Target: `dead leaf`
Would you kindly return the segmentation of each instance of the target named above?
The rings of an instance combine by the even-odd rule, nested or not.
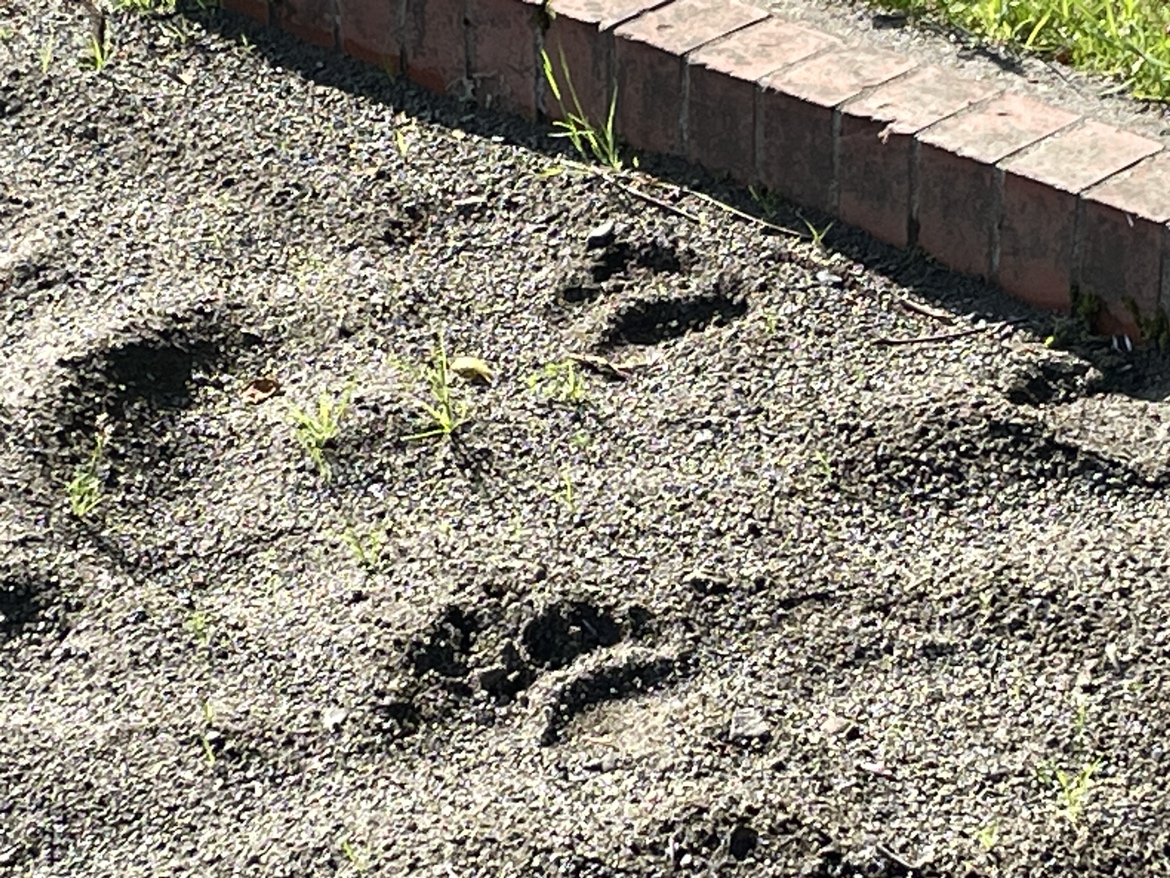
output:
[[[490,385],[493,380],[493,373],[485,361],[479,358],[467,356],[461,356],[451,359],[447,368],[471,383],[486,384]]]
[[[260,377],[252,380],[243,388],[240,395],[244,402],[255,405],[266,400],[280,391],[280,385],[276,379],[269,377]]]

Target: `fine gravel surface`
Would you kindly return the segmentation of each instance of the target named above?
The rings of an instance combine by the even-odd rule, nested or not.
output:
[[[93,71],[85,9],[65,0],[14,0],[0,11],[0,868],[2,876],[934,876],[1146,876],[1170,874],[1170,625],[1166,361],[1154,351],[1123,353],[1084,335],[1074,352],[1044,346],[1054,320],[842,227],[815,243],[727,212],[712,197],[805,232],[794,211],[649,157],[621,179],[582,167],[544,130],[489,115],[212,10],[165,17],[108,16],[109,63]],[[447,414],[458,422],[450,435],[430,434]]]

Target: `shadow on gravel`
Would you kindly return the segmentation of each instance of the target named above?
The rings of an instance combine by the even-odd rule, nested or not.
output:
[[[1052,335],[1058,316],[1031,308],[978,279],[957,274],[937,264],[916,249],[902,250],[879,242],[861,230],[837,222],[830,216],[771,198],[756,198],[750,191],[677,158],[642,155],[640,169],[664,183],[696,191],[768,223],[787,228],[808,240],[804,228],[828,229],[822,240],[824,246],[955,314],[992,323],[1009,322],[1042,338]],[[492,113],[454,95],[439,99],[402,78],[391,79],[384,71],[336,52],[303,44],[282,32],[220,9],[190,12],[213,31],[229,38],[244,37],[275,66],[293,70],[318,85],[339,89],[400,110],[428,121],[558,157],[576,158],[563,140],[553,137],[549,129],[516,117]],[[1153,402],[1170,398],[1170,355],[1150,348],[1127,353],[1115,350],[1110,339],[1083,335],[1065,348],[1102,373],[1105,379],[1099,389]],[[596,296],[593,287],[580,287],[566,292],[566,297],[587,302]]]
[[[32,629],[57,629],[63,621],[64,608],[61,603],[58,587],[52,582],[30,573],[0,573],[0,643]]]

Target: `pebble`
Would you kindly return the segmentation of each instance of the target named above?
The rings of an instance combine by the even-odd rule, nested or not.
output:
[[[611,220],[599,225],[590,230],[586,237],[586,247],[588,250],[599,249],[606,247],[612,242],[615,236],[615,223]]]
[[[770,727],[760,711],[752,708],[741,708],[734,711],[730,722],[729,735],[730,739],[750,740],[767,738],[770,734]]]

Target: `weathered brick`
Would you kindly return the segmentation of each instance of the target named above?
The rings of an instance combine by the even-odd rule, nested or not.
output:
[[[1078,120],[1076,115],[1018,95],[1008,94],[938,123],[919,134],[917,216],[919,245],[950,268],[987,278],[993,271],[1001,195],[1001,174],[994,165],[1014,153]]]
[[[536,116],[537,96],[537,74],[540,68],[537,57],[537,33],[540,21],[540,0],[467,0],[467,20],[471,35],[469,63],[470,75],[477,101],[488,108],[532,118]]]
[[[561,92],[564,108],[544,83],[539,83],[540,109],[548,118],[558,120],[566,118],[567,113],[580,113],[597,126],[603,125],[608,115],[614,77],[612,58],[612,29],[647,10],[661,5],[669,0],[554,0],[554,14],[543,37],[543,45]],[[577,108],[572,92],[576,94]]]
[[[770,17],[701,48],[688,57],[687,78],[686,142],[688,158],[712,170],[727,172],[742,181],[754,182],[756,178],[756,106],[757,82],[768,74],[841,43],[831,36]]]
[[[683,153],[684,56],[702,45],[766,17],[762,10],[733,0],[677,0],[667,5],[646,13],[615,30],[615,68],[619,91],[617,106],[618,129],[624,138],[637,148],[657,153],[678,154]]]
[[[838,213],[842,220],[862,228],[878,238],[896,246],[905,246],[913,242],[914,134],[932,124],[994,95],[997,90],[994,86],[950,74],[938,68],[924,68],[904,78],[882,85],[842,107],[837,182],[839,189]]]
[[[1115,319],[1131,319],[1130,309],[1135,307],[1143,319],[1153,318],[1170,303],[1170,213],[1170,153],[1163,151],[1112,177],[1084,193],[1080,229],[1080,253],[1079,284],[1082,294],[1096,296]]]
[[[402,49],[404,40],[406,0],[339,0],[339,34],[341,47],[347,54],[380,66],[395,73],[401,69]]]
[[[1048,137],[1026,151],[1001,163],[1004,173],[1002,218],[999,259],[994,278],[1006,291],[1038,307],[1068,310],[1074,279],[1073,266],[1078,193],[1162,149],[1159,143],[1100,123],[1088,122]]]
[[[265,24],[269,24],[269,5],[267,0],[222,0],[222,8],[243,15]]]
[[[432,91],[446,93],[471,94],[467,66],[464,0],[408,0],[404,24],[403,66],[409,79]]]
[[[836,212],[834,115],[836,106],[867,89],[914,69],[915,61],[890,52],[860,48],[850,48],[842,51],[828,51],[765,77],[757,105],[760,121],[758,169],[761,182],[770,190],[803,205],[832,213]]]
[[[333,0],[281,0],[273,6],[274,23],[301,41],[328,48],[336,48],[337,22]]]

